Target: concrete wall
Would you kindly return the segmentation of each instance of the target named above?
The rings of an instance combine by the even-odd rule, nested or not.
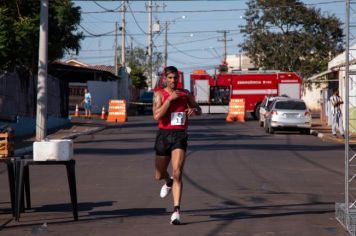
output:
[[[0,75],[0,112],[1,116],[5,117],[18,116],[18,115],[25,116],[34,116],[36,111],[35,108],[35,102],[34,98],[35,94],[35,89],[34,87],[36,83],[35,79],[31,76],[28,75],[28,78],[22,80],[17,73],[6,73]]]
[[[29,74],[10,73],[0,74],[0,113],[2,117],[12,116],[35,117],[36,113],[37,89],[37,79]],[[68,117],[68,88],[66,83],[48,74],[47,83],[47,109],[48,115],[55,117]]]
[[[105,111],[108,111],[108,106],[110,98],[111,99],[118,99],[119,97],[118,85],[118,81],[87,81],[87,85],[93,99],[92,112],[95,113],[101,113],[101,110],[103,106],[105,107]]]
[[[0,125],[6,124],[14,128],[16,136],[31,135],[35,134],[36,117],[37,85],[36,77],[21,72],[19,73],[5,73],[0,75]],[[48,75],[47,88],[47,105],[48,115],[47,128],[50,129],[61,127],[64,125],[69,124],[67,104],[68,95],[66,83],[52,76]]]
[[[92,96],[93,100],[92,112],[100,114],[103,106],[104,106],[106,111],[108,111],[109,99],[125,99],[128,105],[132,98],[131,94],[132,86],[131,79],[127,72],[123,70],[121,70],[119,75],[121,80],[115,81],[87,81],[87,85],[90,92]]]
[[[322,96],[321,98],[322,91],[325,86],[320,85],[316,84],[312,84],[311,88],[308,88],[304,87],[303,90],[302,95],[302,99],[306,102],[307,106],[312,112],[317,113],[315,112],[320,112],[321,108],[321,102]]]

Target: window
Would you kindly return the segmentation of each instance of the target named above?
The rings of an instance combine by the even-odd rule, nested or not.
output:
[[[294,110],[305,110],[307,109],[305,104],[304,102],[296,101],[278,101],[275,106],[276,109]]]

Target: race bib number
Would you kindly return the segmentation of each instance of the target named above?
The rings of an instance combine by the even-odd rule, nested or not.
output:
[[[186,117],[186,113],[184,112],[172,112],[171,115],[171,124],[172,126],[179,125],[185,125]]]

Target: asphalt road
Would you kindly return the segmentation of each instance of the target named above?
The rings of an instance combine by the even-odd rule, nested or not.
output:
[[[69,193],[64,167],[52,166],[48,167],[38,166],[31,167],[31,189],[33,209],[21,215],[20,222],[11,221],[0,231],[0,235],[86,235],[196,235],[289,236],[307,236],[348,235],[336,220],[334,214],[335,202],[343,201],[343,191],[344,152],[343,145],[324,142],[314,136],[295,133],[279,133],[268,136],[255,120],[242,123],[226,123],[222,115],[196,117],[192,119],[189,131],[190,141],[184,175],[184,190],[181,209],[183,225],[173,226],[169,224],[172,207],[171,196],[166,199],[159,199],[161,183],[154,180],[154,154],[153,145],[155,136],[156,122],[149,116],[130,117],[127,123],[112,126],[95,134],[81,136],[75,139],[75,151],[79,211],[79,222],[72,221]],[[0,171],[0,201],[0,223],[4,223],[10,216],[10,206],[6,172]],[[39,227],[45,222],[48,227]]]

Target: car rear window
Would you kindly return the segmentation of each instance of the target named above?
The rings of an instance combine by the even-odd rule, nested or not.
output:
[[[275,106],[276,109],[280,109],[293,110],[306,110],[306,106],[304,102],[296,101],[278,101]]]

